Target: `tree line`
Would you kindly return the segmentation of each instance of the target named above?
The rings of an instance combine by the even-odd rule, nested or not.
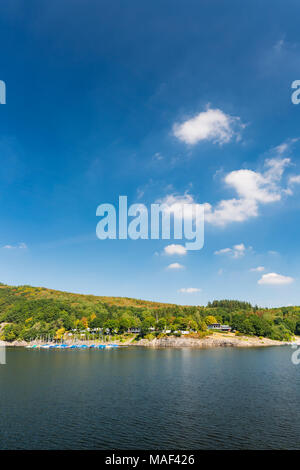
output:
[[[207,326],[212,323],[228,324],[238,334],[254,335],[279,340],[289,340],[295,334],[300,334],[300,307],[285,307],[273,309],[262,309],[249,303],[235,300],[215,300],[204,306],[182,306],[149,302],[132,299],[99,298],[94,296],[79,295],[28,286],[13,287],[0,285],[0,310],[1,338],[8,341],[21,340],[29,341],[41,337],[58,338],[71,331],[89,331],[93,330],[121,334],[125,334],[132,328],[137,328],[141,337],[147,335],[151,329],[155,334],[168,331],[173,332],[185,330],[207,333]]]

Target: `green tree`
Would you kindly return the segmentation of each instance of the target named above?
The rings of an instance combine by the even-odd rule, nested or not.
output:
[[[10,342],[17,340],[19,336],[21,331],[21,327],[19,325],[11,324],[5,326],[2,331],[2,340]]]
[[[216,323],[218,323],[215,317],[211,315],[205,317],[205,321],[206,325],[210,325]]]

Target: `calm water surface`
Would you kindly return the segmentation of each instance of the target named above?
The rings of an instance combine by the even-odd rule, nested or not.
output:
[[[290,360],[292,349],[288,347],[257,349],[174,350],[170,349],[153,350],[135,347],[120,350],[100,351],[54,351],[11,348],[7,349],[7,366],[0,365],[0,449],[220,449],[266,449],[270,448],[291,449],[300,448],[300,366],[293,365]]]

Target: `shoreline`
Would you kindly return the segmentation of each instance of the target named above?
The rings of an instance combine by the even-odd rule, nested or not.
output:
[[[300,346],[300,339],[299,337],[289,342],[274,340],[263,337],[263,338],[248,336],[239,336],[217,333],[202,338],[192,337],[185,337],[167,336],[150,340],[144,338],[138,341],[131,339],[123,342],[117,341],[110,342],[117,345],[120,347],[125,346],[157,348],[174,348],[208,349],[226,347],[248,348],[255,347],[286,346],[286,345],[299,344]],[[25,347],[33,344],[42,345],[47,343],[36,342],[16,341],[11,342],[5,341],[0,341],[0,347]],[[97,342],[89,340],[91,341],[82,341],[81,344],[92,345],[90,344],[106,345],[111,344],[107,342]],[[63,344],[75,344],[67,341]]]
[[[142,346],[156,348],[180,348],[203,349],[210,349],[224,347],[233,347],[244,348],[259,347],[282,346],[290,345],[296,342],[295,341],[287,342],[272,340],[268,338],[263,338],[244,336],[234,337],[236,336],[216,335],[218,334],[200,338],[169,337],[156,339],[150,341],[143,339],[139,341],[138,346]]]

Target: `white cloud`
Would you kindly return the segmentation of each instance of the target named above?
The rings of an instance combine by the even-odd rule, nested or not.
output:
[[[254,200],[238,199],[232,199],[228,200],[223,200],[218,203],[215,208],[210,204],[206,202],[204,206],[205,210],[205,222],[218,226],[224,226],[229,223],[234,222],[242,222],[246,220],[250,217],[256,217],[258,214],[258,209],[257,204]]]
[[[201,141],[206,140],[211,141],[214,143],[222,144],[230,142],[234,137],[239,138],[239,132],[244,126],[241,122],[239,117],[234,117],[224,113],[221,109],[207,109],[207,110],[198,114],[192,118],[180,124],[176,123],[173,127],[173,133],[178,139],[188,144],[194,145]]]
[[[232,252],[232,249],[230,248],[225,248],[214,252],[215,255],[220,255],[230,253]]]
[[[285,167],[291,163],[289,158],[280,159],[273,158],[265,160],[265,171],[261,173],[246,169],[233,171],[226,175],[224,179],[225,184],[236,192],[238,197],[221,201],[214,207],[208,203],[204,204],[205,210],[205,221],[215,225],[223,226],[231,222],[242,222],[252,217],[257,217],[259,213],[259,205],[276,202],[281,200],[283,193],[286,193],[286,189],[283,189],[280,184]]]
[[[165,212],[170,213],[174,215],[174,217],[182,217],[183,211],[185,217],[192,217],[193,213],[191,205],[196,205],[193,197],[187,191],[182,195],[170,194],[161,199],[159,199],[155,202],[159,204],[165,205]],[[189,205],[189,207],[184,208],[184,205]]]
[[[258,266],[258,267],[250,269],[251,272],[261,272],[265,270],[266,269],[262,266]]]
[[[299,138],[291,138],[289,139],[277,146],[272,149],[274,154],[277,156],[281,157],[284,155],[282,154],[287,154],[291,151],[293,144],[299,141]]]
[[[237,257],[242,256],[245,254],[246,248],[244,244],[242,243],[240,244],[234,245],[233,250]]]
[[[244,256],[247,250],[246,246],[242,243],[240,244],[235,245],[231,248],[226,248],[218,250],[213,253],[216,255],[222,255],[227,254],[233,257],[234,258],[239,258]],[[252,249],[251,248],[251,247],[247,249]]]
[[[291,185],[296,184],[300,184],[300,175],[294,175],[290,177],[289,180],[289,184]]]
[[[269,274],[265,274],[258,280],[258,284],[263,285],[285,285],[290,284],[295,280],[291,277],[282,275],[275,273],[267,273]]]
[[[276,184],[281,178],[285,167],[290,164],[290,159],[287,158],[283,159],[269,159],[265,161],[265,165],[268,169],[263,173],[256,172],[252,170],[239,170],[229,173],[225,178],[225,183],[233,188],[241,199],[252,200],[263,203],[268,203],[277,201],[281,199],[281,194],[280,187]]]
[[[3,249],[9,249],[7,250],[16,249],[27,249],[27,245],[23,242],[21,242],[16,245],[7,245],[3,246]]]
[[[184,266],[178,263],[172,263],[166,267],[168,268],[166,269],[176,270],[183,269],[184,267]]]
[[[273,204],[282,200],[283,196],[286,197],[293,194],[292,186],[296,184],[300,184],[300,175],[292,175],[287,181],[287,185],[283,184],[284,171],[291,163],[291,158],[282,158],[281,156],[286,149],[290,148],[291,144],[300,139],[290,139],[290,140],[270,150],[271,155],[275,155],[275,158],[269,158],[265,160],[263,171],[255,171],[251,169],[245,169],[235,170],[227,174],[223,179],[227,188],[234,191],[234,197],[227,199],[222,199],[214,205],[210,203],[199,204],[195,202],[195,198],[187,192],[182,195],[170,194],[155,202],[166,204],[168,211],[173,213],[175,217],[181,214],[183,204],[196,204],[204,206],[205,216],[205,222],[217,226],[225,226],[230,223],[235,222],[242,222],[255,217],[259,216],[260,205]]]
[[[164,248],[165,253],[168,255],[186,255],[187,251],[185,247],[183,245],[175,244],[170,244]]]
[[[278,155],[282,155],[288,151],[289,149],[289,144],[286,142],[285,142],[281,144],[276,147],[275,148],[274,150],[276,151]]]
[[[199,292],[202,290],[200,288],[196,288],[191,287],[187,288],[182,288],[177,291],[181,293],[187,293],[189,294]]]

